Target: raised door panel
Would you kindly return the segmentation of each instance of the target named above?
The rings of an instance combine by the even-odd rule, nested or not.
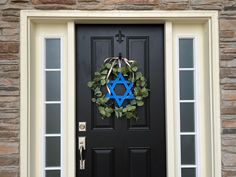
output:
[[[147,77],[147,81],[149,84],[149,37],[147,36],[128,36],[127,39],[127,46],[126,44],[127,55],[129,59],[134,59],[138,62],[139,68],[140,71],[144,73],[145,77],[146,79]],[[144,106],[138,109],[138,120],[136,121],[129,121],[129,126],[128,124],[129,129],[140,129],[138,130],[145,129],[150,129],[149,124],[150,126],[150,112],[149,107],[150,109],[149,100],[150,99],[145,99],[145,103]]]
[[[113,56],[114,50],[114,42],[113,37],[105,37],[107,36],[102,37],[98,37],[92,36],[91,39],[91,76],[94,77],[94,74],[99,68],[103,62],[105,58],[112,56]],[[114,119],[110,119],[102,120],[99,114],[98,113],[96,106],[92,102],[91,119],[91,125],[92,129],[114,129]]]
[[[93,149],[92,152],[92,177],[113,177],[114,175],[114,149],[112,148],[102,148],[98,149]]]

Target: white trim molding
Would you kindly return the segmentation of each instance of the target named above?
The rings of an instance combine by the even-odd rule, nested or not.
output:
[[[75,157],[75,144],[76,140],[75,133],[75,24],[164,24],[165,28],[165,89],[166,93],[165,97],[166,109],[166,137],[167,177],[180,177],[179,172],[178,139],[176,133],[177,124],[175,120],[179,117],[176,114],[176,60],[176,48],[175,39],[176,32],[187,26],[198,25],[199,30],[203,32],[201,37],[204,50],[198,58],[202,57],[206,60],[201,60],[198,67],[199,77],[206,77],[208,82],[200,83],[201,87],[199,99],[201,105],[207,105],[204,107],[200,105],[199,112],[203,112],[207,121],[200,121],[198,133],[199,133],[198,144],[201,144],[201,137],[206,134],[208,135],[203,142],[208,142],[209,149],[200,148],[200,152],[207,151],[202,154],[209,154],[209,158],[205,159],[206,167],[208,171],[205,176],[201,171],[198,177],[221,177],[221,135],[220,112],[220,94],[219,71],[219,46],[218,11],[120,11],[116,10],[112,11],[91,11],[69,10],[55,10],[51,11],[31,10],[22,10],[20,20],[20,42],[21,46],[20,51],[20,86],[21,90],[20,97],[20,177],[39,177],[41,173],[35,164],[35,155],[31,155],[39,149],[34,143],[38,139],[34,140],[33,136],[37,137],[39,133],[36,129],[33,116],[35,109],[41,109],[41,107],[34,106],[34,96],[37,100],[38,96],[33,95],[38,92],[37,86],[43,83],[39,80],[35,80],[35,78],[40,78],[39,71],[41,66],[37,66],[41,61],[34,61],[40,54],[37,47],[38,33],[41,35],[52,35],[53,29],[50,34],[43,33],[43,29],[50,29],[50,25],[58,25],[55,35],[59,35],[63,37],[64,45],[63,74],[64,84],[63,93],[65,98],[63,101],[64,106],[63,111],[64,117],[63,138],[65,142],[63,150],[64,156],[64,177],[75,177],[76,166]],[[198,83],[202,81],[198,78]]]

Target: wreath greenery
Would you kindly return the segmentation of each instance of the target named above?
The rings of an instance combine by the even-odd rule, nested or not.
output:
[[[113,113],[118,118],[137,119],[137,108],[144,105],[144,98],[148,97],[149,93],[147,86],[147,82],[142,72],[139,72],[137,62],[133,60],[126,60],[126,64],[121,65],[120,60],[113,60],[113,62],[104,62],[98,71],[94,73],[94,77],[93,80],[88,82],[88,87],[93,91],[92,101],[97,105],[98,111],[101,115],[102,119],[111,117]],[[126,100],[125,104],[120,107],[117,106],[115,102],[110,99],[106,97],[106,85],[109,81],[109,79],[115,76],[116,77],[121,72],[124,77],[129,81],[133,82],[133,87],[132,91],[135,99],[130,100]]]

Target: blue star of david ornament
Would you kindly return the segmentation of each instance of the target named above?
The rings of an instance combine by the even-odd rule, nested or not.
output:
[[[134,99],[133,92],[132,94],[133,83],[127,80],[126,81],[122,74],[122,73],[119,72],[117,78],[114,80],[110,80],[107,85],[108,85],[108,87],[110,91],[110,93],[107,93],[106,97],[111,99],[115,99],[117,104],[118,104],[119,107],[121,107],[125,99]],[[115,88],[117,84],[123,84],[126,90],[124,94],[125,95],[117,95],[114,89],[115,89]]]

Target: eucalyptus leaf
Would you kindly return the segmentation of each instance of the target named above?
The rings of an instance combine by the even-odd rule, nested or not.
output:
[[[99,111],[102,116],[105,116],[106,114],[105,110],[101,110]]]
[[[115,114],[117,118],[119,117],[119,113],[116,111],[115,110]]]
[[[138,93],[139,91],[140,93],[141,88],[140,87],[136,87],[135,86],[134,91]]]
[[[133,118],[132,117],[132,114],[129,113],[125,116],[129,119]]]
[[[87,84],[90,89],[93,85],[95,83],[91,81],[90,80]]]
[[[142,77],[142,73],[141,72],[137,72],[136,75],[136,80],[137,80]]]
[[[137,101],[137,105],[139,106],[143,106],[144,104],[144,102],[142,101]]]
[[[101,90],[100,89],[99,87],[98,87],[96,87],[94,91],[95,93]]]
[[[141,96],[137,96],[136,99],[137,100],[142,100],[142,97]]]
[[[102,96],[102,92],[100,91],[96,92],[95,94],[97,97],[101,97]]]
[[[101,73],[101,74],[106,75],[108,72],[108,70],[103,70]]]
[[[95,76],[99,76],[101,74],[99,72],[95,72],[94,74]]]
[[[96,91],[95,92],[96,95],[102,93],[100,90],[98,90]]]
[[[127,118],[130,119],[135,117],[135,114],[132,112],[128,112],[126,115]]]
[[[101,111],[99,110],[104,110],[104,107],[102,106],[98,106],[98,110]]]
[[[131,111],[136,109],[136,106],[128,105],[127,107],[128,111]]]
[[[110,69],[112,65],[109,63],[107,63],[105,64],[106,68]]]
[[[140,87],[141,86],[139,81],[137,81],[136,84],[137,87]]]
[[[146,84],[144,81],[141,81],[140,84],[140,86],[144,87]]]
[[[132,71],[136,72],[138,69],[137,65],[136,67],[135,65],[133,68],[132,66]]]
[[[126,109],[125,107],[123,110],[124,113],[128,111],[127,107]]]
[[[100,77],[100,79],[105,79],[107,77],[103,75],[103,76]]]
[[[112,70],[115,72],[119,71],[118,70],[118,68],[113,68]]]
[[[92,98],[92,102],[96,102],[96,98]]]
[[[124,73],[122,74],[127,73],[126,67],[122,67],[121,70],[121,72]]]
[[[101,85],[105,85],[106,84],[106,80],[102,79],[104,80],[101,80]]]
[[[143,96],[143,97],[147,97],[149,95],[148,90],[149,89],[143,88],[141,91],[141,92]]]
[[[111,113],[107,112],[106,113],[106,117],[110,117],[111,115]]]
[[[136,100],[132,100],[130,103],[131,105],[135,105],[136,104]]]
[[[110,108],[108,108],[105,110],[109,113],[113,113],[113,109],[109,107]]]

